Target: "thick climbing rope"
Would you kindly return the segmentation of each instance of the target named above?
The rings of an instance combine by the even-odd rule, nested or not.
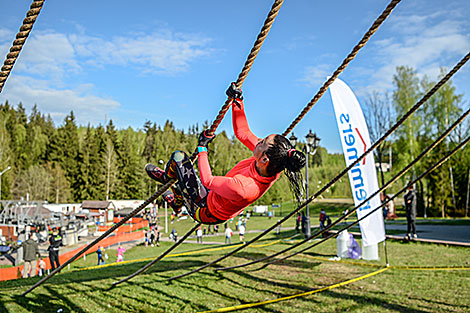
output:
[[[378,17],[370,28],[359,42],[352,50],[337,69],[327,81],[323,85],[312,99],[305,107],[298,116],[285,131],[282,136],[287,136],[294,128],[305,116],[322,96],[326,92],[328,88],[340,74],[356,56],[360,49],[367,43],[370,38],[377,30],[385,20],[391,13],[394,8],[401,0],[392,0],[380,16]]]
[[[277,0],[273,5],[255,42],[254,45],[236,82],[237,87],[241,87],[264,41],[267,36],[284,0]],[[232,99],[228,98],[220,110],[218,115],[209,129],[208,134],[213,135],[216,129],[222,120],[232,103]],[[163,258],[163,256],[175,248],[176,247],[171,247],[170,249],[134,273],[127,277],[119,281],[113,283],[113,287],[134,277],[143,272]],[[193,163],[197,156],[197,149],[191,156],[190,158]],[[179,242],[175,244],[176,246],[183,242],[181,239]],[[190,231],[185,236],[186,239],[192,231]]]
[[[276,223],[257,236],[240,247],[217,259],[191,271],[173,277],[168,280],[178,279],[190,275],[219,262],[227,258],[258,240],[294,215],[315,199],[333,185],[350,170],[357,164],[363,160],[368,154],[384,142],[398,127],[404,123],[406,119],[418,109],[422,105],[443,85],[470,59],[470,52],[465,56],[429,91],[407,112],[376,142],[355,161],[347,167],[335,177],[326,184],[318,191],[301,205]]]
[[[110,234],[128,220],[133,217],[164,193],[169,188],[176,182],[176,179],[171,179],[138,207],[135,209],[98,238],[84,248],[49,274],[36,283],[21,295],[24,296],[51,278],[69,264],[79,257],[88,250]],[[274,20],[280,9],[284,0],[276,0],[273,5],[256,40],[253,48],[248,56],[244,66],[238,78],[236,83],[238,87],[241,87],[260,49],[270,30]],[[231,103],[231,99],[227,99],[227,100],[209,129],[212,135],[220,124]],[[194,152],[191,156],[191,161],[194,161],[197,156]]]
[[[369,30],[363,37],[359,43],[352,51],[348,56],[343,62],[341,66],[337,69],[332,77],[336,78],[346,67],[350,62],[357,54],[360,49],[366,44],[369,39],[383,22],[390,14],[395,6],[401,1],[399,0],[392,0],[380,16],[378,17]],[[183,277],[197,272],[222,260],[228,257],[241,250],[246,246],[251,244],[259,239],[292,216],[294,214],[300,210],[300,208],[293,211],[288,215],[280,221],[266,230],[261,234],[257,236],[253,239],[249,241],[243,246],[236,249],[224,256],[218,259],[200,267],[194,270],[181,275],[170,278],[171,280]],[[314,97],[316,103],[326,90]],[[291,130],[295,125],[288,128],[288,130],[282,135],[286,136]],[[330,78],[328,81],[328,86],[334,81]],[[301,116],[299,120],[305,116],[306,112]]]
[[[113,283],[111,287],[114,287],[119,284],[127,281],[140,274],[162,259],[173,250],[183,242],[201,225],[200,223],[196,223],[196,225],[181,238],[180,238],[178,242],[173,245],[165,251],[159,256],[148,263],[146,265],[127,277],[118,281]]]
[[[16,38],[13,42],[12,46],[9,51],[0,72],[0,94],[2,91],[5,83],[14,65],[25,42],[32,29],[33,26],[40,12],[45,0],[34,0],[31,5],[29,11],[27,12],[26,17],[23,21],[23,25],[21,26],[19,31],[16,35]]]
[[[406,190],[409,187],[413,185],[431,172],[438,167],[445,163],[449,158],[460,150],[470,141],[470,137],[468,137],[458,145],[445,156],[429,168],[417,178],[413,180],[400,190],[393,196],[371,211],[359,219],[350,224],[337,232],[338,233],[331,234],[319,241],[303,249],[282,258],[274,260],[262,266],[260,269],[264,268],[271,264],[279,262],[304,252],[332,238],[336,236],[341,232],[350,228],[356,225],[368,217],[375,212],[383,207],[388,203],[396,198],[400,194]],[[469,110],[466,114],[468,115]],[[286,249],[284,252],[288,251]]]
[[[306,238],[298,243],[278,252],[250,262],[238,265],[215,269],[218,270],[224,270],[237,268],[246,266],[261,262],[270,259],[293,249],[327,232],[335,226],[352,215],[361,207],[373,198],[389,187],[401,177],[405,174],[419,161],[440,143],[459,125],[461,124],[470,113],[470,109],[465,112],[443,133],[430,145],[424,150],[411,162],[385,184],[356,206],[347,213],[322,230],[319,231]],[[362,217],[354,223],[356,224],[370,215],[378,209],[384,206],[384,202],[383,204]],[[338,233],[345,229],[349,228],[350,226],[339,231]],[[283,260],[284,258],[275,261]],[[294,253],[290,256],[296,255]],[[291,257],[289,256],[285,258]]]
[[[254,45],[236,82],[237,87],[241,88],[246,77],[249,72],[254,61],[264,41],[267,36],[276,17],[284,1],[285,0],[276,0],[273,5],[255,42]],[[209,130],[208,134],[213,135],[216,129],[222,120],[225,114],[230,107],[231,103],[231,99],[227,99],[227,100],[219,112],[218,116],[217,116]]]

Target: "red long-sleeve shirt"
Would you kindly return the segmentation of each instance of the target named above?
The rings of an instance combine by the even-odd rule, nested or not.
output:
[[[198,162],[201,181],[204,186],[210,189],[208,196],[208,207],[211,213],[217,218],[221,220],[227,220],[242,213],[243,209],[261,197],[273,184],[280,177],[281,173],[271,177],[264,177],[259,174],[255,167],[255,158],[251,157],[241,161],[237,164],[224,176],[213,176],[209,165],[207,152],[203,151],[198,154]],[[234,132],[237,138],[248,148],[253,151],[260,139],[250,131],[247,120],[245,115],[243,101],[239,107],[232,105],[232,119]]]

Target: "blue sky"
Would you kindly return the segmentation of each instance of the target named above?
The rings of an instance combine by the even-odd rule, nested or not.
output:
[[[141,128],[147,119],[161,125],[170,118],[177,128],[186,130],[191,125],[213,120],[226,98],[225,91],[230,82],[236,79],[273,2],[265,0],[217,1],[148,1],[103,0],[59,1],[47,0],[30,36],[0,96],[0,103],[9,100],[13,105],[22,102],[28,112],[35,103],[42,112],[52,116],[57,125],[62,124],[65,116],[73,109],[79,124],[103,124],[111,118],[119,128]],[[356,44],[389,2],[381,0],[342,0],[334,1],[286,0],[243,86],[246,110],[252,131],[261,138],[271,133],[282,133]],[[353,88],[362,106],[369,92],[391,90],[396,65],[413,66],[420,74],[436,78],[440,67],[452,68],[470,49],[470,0],[403,0],[340,77]],[[326,93],[293,132],[303,138],[311,128],[321,139],[321,145],[333,152],[341,151],[330,95]],[[31,0],[0,1],[0,57],[4,58],[30,6]],[[467,64],[454,78],[458,93],[466,93],[467,108],[470,91],[470,65]],[[232,134],[229,114],[218,129]]]

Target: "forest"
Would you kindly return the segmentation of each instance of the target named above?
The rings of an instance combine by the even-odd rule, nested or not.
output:
[[[50,115],[42,114],[34,104],[29,115],[22,103],[11,104],[7,101],[0,105],[0,171],[11,166],[2,176],[1,199],[26,199],[56,203],[79,202],[85,200],[134,199],[147,199],[158,187],[144,172],[145,163],[159,164],[162,168],[174,150],[182,150],[192,154],[196,146],[199,133],[209,125],[207,121],[201,126],[197,124],[184,129],[176,129],[170,119],[163,126],[147,120],[141,129],[117,129],[111,119],[104,125],[77,125],[74,112],[68,114],[61,125],[55,126]],[[379,166],[378,177],[380,186],[404,167],[454,122],[468,105],[449,81],[391,137],[375,151],[376,162],[391,165],[390,170],[382,172],[383,166]],[[435,216],[468,216],[470,177],[470,149],[468,145],[446,163],[416,185],[420,200],[420,215]],[[394,87],[391,94],[372,92],[362,105],[370,131],[372,143],[379,138],[412,106],[436,83],[408,67],[398,67],[394,76]],[[209,150],[209,157],[214,175],[223,175],[240,160],[250,156],[251,152],[235,138],[229,138],[224,131],[218,133]],[[319,147],[315,155],[309,159],[309,189],[312,194],[340,172],[345,166],[343,155],[330,153],[323,147]],[[420,174],[469,135],[469,122],[465,121],[442,143],[413,168],[409,174],[386,192],[393,194],[413,177]],[[263,204],[280,203],[292,200],[287,180],[283,177],[257,202]],[[344,177],[321,196],[327,198],[350,198],[351,194],[348,179]]]

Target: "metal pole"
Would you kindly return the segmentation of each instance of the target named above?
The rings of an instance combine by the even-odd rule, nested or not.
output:
[[[454,219],[456,216],[456,210],[455,195],[454,190],[453,175],[452,166],[449,167],[450,175],[450,179],[452,195],[452,202],[454,209]]]
[[[470,170],[469,168],[469,173],[467,189],[467,195],[466,204],[465,217],[469,216],[468,215],[469,202],[470,186]]]
[[[165,233],[168,233],[168,227],[167,212],[167,204],[166,200],[164,204],[165,208]]]
[[[308,155],[309,157],[310,149],[308,143],[306,146],[305,144],[306,154],[306,199],[309,199],[309,178],[308,174],[309,160]],[[309,210],[309,205],[307,202],[306,209],[306,218],[307,216],[306,224],[306,234],[305,232],[306,237],[310,237],[311,235],[310,219]]]

